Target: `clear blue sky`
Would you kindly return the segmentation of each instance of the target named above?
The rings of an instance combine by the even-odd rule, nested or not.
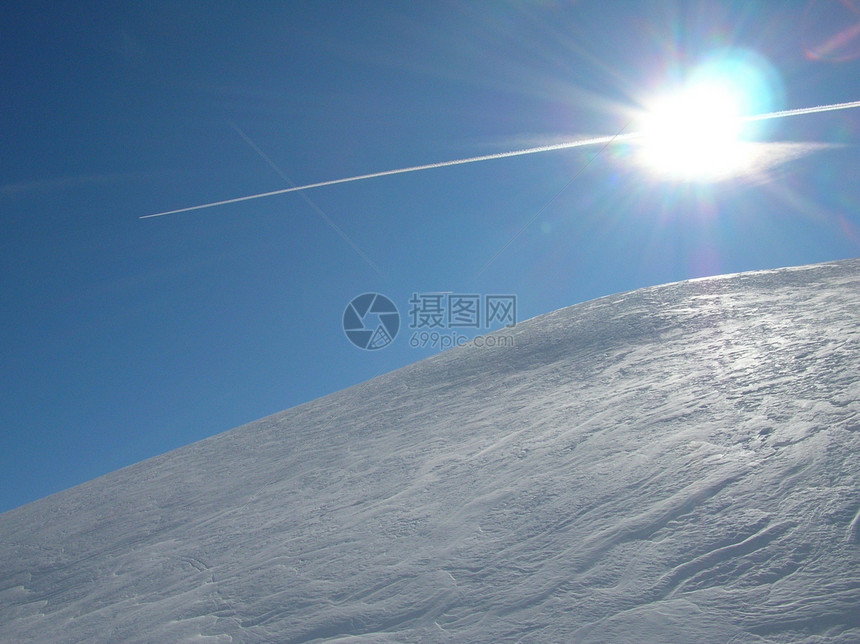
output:
[[[20,2],[0,9],[0,249],[0,511],[392,370],[434,353],[410,348],[405,327],[389,347],[365,352],[350,344],[342,329],[342,312],[352,297],[367,291],[385,293],[405,316],[412,292],[516,294],[519,320],[610,293],[692,277],[860,256],[860,109],[769,120],[763,134],[770,140],[838,144],[769,169],[761,176],[704,186],[660,179],[632,163],[625,145],[556,151],[327,187],[296,193],[143,221],[141,215],[288,187],[282,175],[300,184],[618,132],[644,100],[718,51],[747,52],[768,69],[764,112],[860,100],[860,47],[855,39],[832,39],[860,20],[836,2],[474,2],[152,3]],[[481,273],[481,268],[539,211],[540,215]],[[327,216],[362,253],[357,252],[324,220]],[[593,158],[589,166],[547,207],[547,203]]]

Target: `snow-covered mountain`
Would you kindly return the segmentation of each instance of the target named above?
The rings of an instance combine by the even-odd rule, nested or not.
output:
[[[831,264],[703,279],[606,297],[523,322],[513,330],[515,347],[463,347],[0,515],[0,641],[299,642],[318,640],[361,642],[860,642],[860,259]]]

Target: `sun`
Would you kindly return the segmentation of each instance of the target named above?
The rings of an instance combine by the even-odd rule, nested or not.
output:
[[[638,162],[657,179],[702,183],[717,182],[754,172],[763,137],[767,137],[769,128],[755,116],[772,111],[782,103],[783,94],[780,76],[770,63],[754,52],[745,49],[725,48],[710,52],[697,65],[685,68],[668,66],[668,72],[675,79],[671,88],[655,96],[643,97],[635,120]]]
[[[662,98],[651,105],[641,125],[641,144],[642,162],[650,171],[668,178],[693,181],[715,181],[740,172],[749,160],[748,146],[744,144],[743,97],[739,89],[726,82],[712,81],[699,81],[688,86],[676,93]]]

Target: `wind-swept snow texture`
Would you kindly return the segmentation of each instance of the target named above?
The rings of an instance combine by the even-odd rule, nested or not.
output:
[[[512,330],[516,347],[457,349],[0,515],[0,640],[51,642],[310,642],[860,642],[860,260],[691,281],[606,297],[524,322]]]

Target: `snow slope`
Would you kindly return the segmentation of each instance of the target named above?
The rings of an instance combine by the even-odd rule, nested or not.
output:
[[[303,642],[317,640],[360,642],[860,642],[860,259],[833,264],[711,278],[609,296],[521,323],[514,331],[516,347],[457,349],[0,515],[0,640],[51,642],[105,641]]]

